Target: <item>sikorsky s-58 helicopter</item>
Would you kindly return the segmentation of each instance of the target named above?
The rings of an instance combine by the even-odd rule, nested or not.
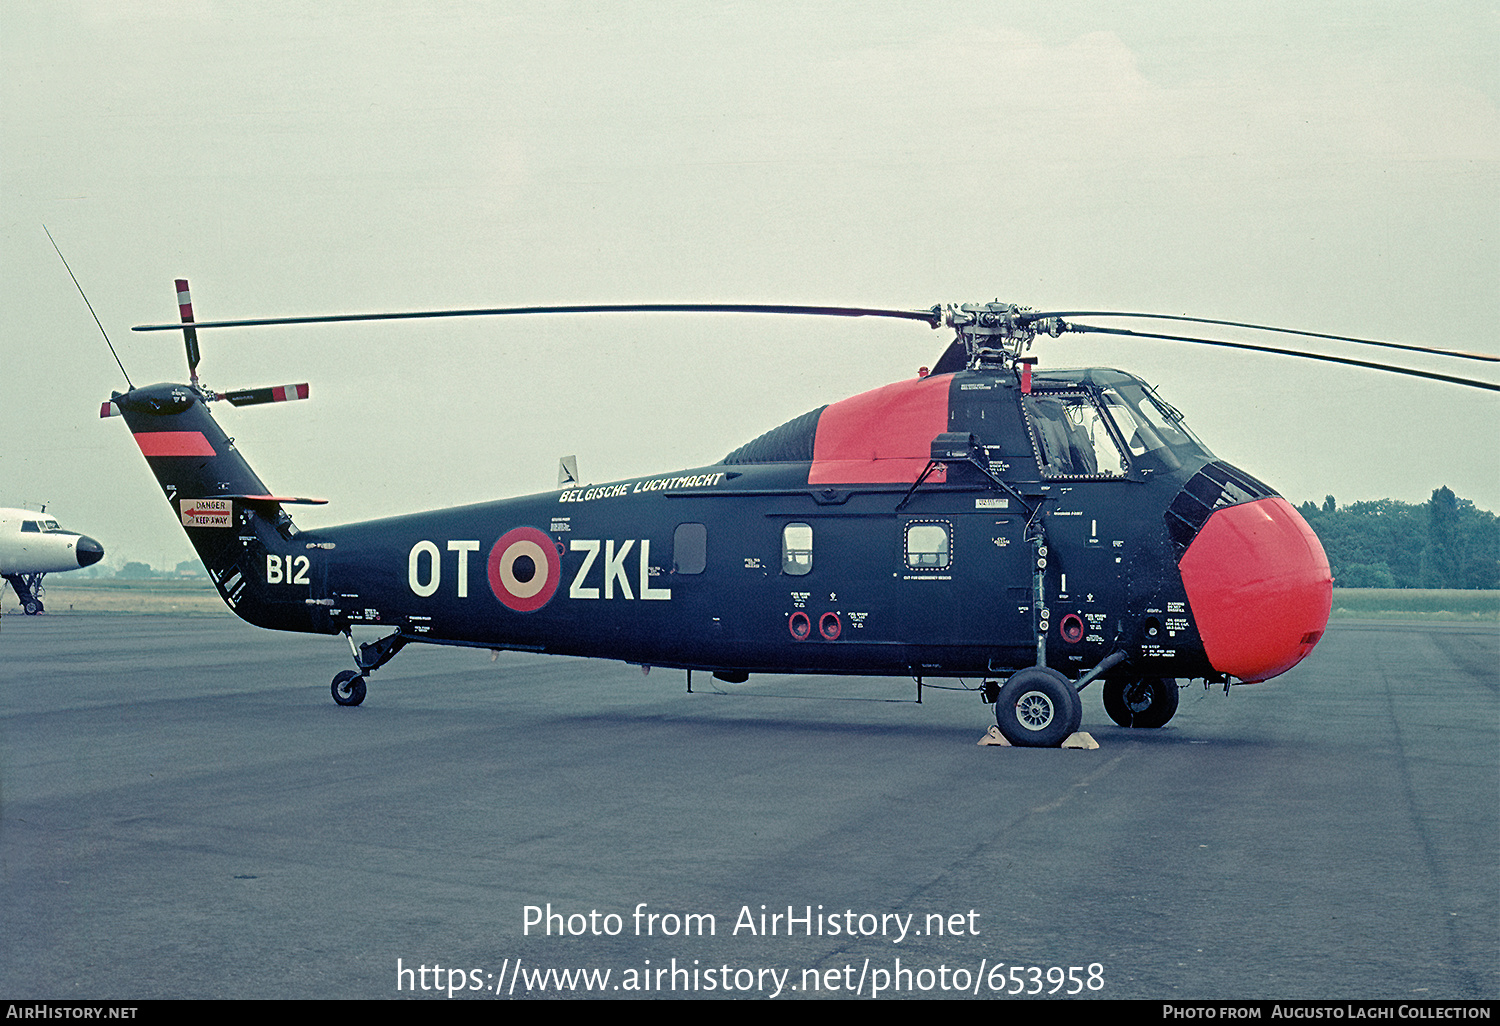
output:
[[[1036,370],[1026,353],[1036,336],[1085,331],[1175,339],[1322,359],[1498,390],[1487,382],[1273,347],[1082,325],[1074,316],[1153,316],[1080,311],[1037,312],[998,302],[917,310],[741,305],[652,305],[512,308],[194,322],[186,281],[177,281],[181,321],[135,329],[183,331],[191,381],[116,392],[100,415],[121,414],[227,605],[244,620],[269,629],[346,635],[357,666],[334,677],[331,692],[341,706],[363,702],[367,676],[413,642],[590,656],[704,672],[733,683],[763,672],[912,676],[981,678],[1000,730],[1014,746],[1057,746],[1080,726],[1080,688],[1101,679],[1105,709],[1121,726],[1160,727],[1173,717],[1181,678],[1224,684],[1261,682],[1291,669],[1319,643],[1330,611],[1332,575],[1320,542],[1296,510],[1266,484],[1211,454],[1150,385],[1119,369]],[[706,467],[319,530],[298,530],[286,508],[311,500],[280,494],[263,484],[208,411],[215,399],[241,406],[308,397],[306,384],[217,394],[198,382],[198,329],[354,320],[640,311],[892,317],[951,327],[957,334],[930,372],[836,402],[779,425]],[[356,645],[351,628],[372,625],[390,629],[379,641]],[[1320,335],[1491,362],[1495,357]]]

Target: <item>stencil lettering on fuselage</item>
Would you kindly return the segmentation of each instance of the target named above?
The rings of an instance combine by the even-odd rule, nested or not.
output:
[[[308,585],[310,582],[307,575],[310,564],[309,556],[302,556],[267,554],[266,584]]]
[[[569,551],[586,553],[570,586],[569,595],[571,599],[595,600],[601,598],[612,599],[618,594],[623,599],[635,599],[638,595],[632,588],[626,571],[626,560],[633,548],[639,545],[637,563],[638,572],[637,579],[639,598],[643,600],[668,600],[672,597],[670,588],[655,588],[650,585],[650,541],[646,539],[628,539],[623,541],[588,539],[572,539]],[[603,555],[602,567],[599,576],[593,573],[602,549]],[[602,575],[602,588],[596,584],[589,584],[590,580],[598,581]]]
[[[545,606],[556,592],[561,579],[561,544],[536,528],[520,527],[507,532],[490,549],[485,568],[492,593],[501,603],[518,612],[532,612]],[[652,587],[651,576],[662,572],[651,564],[649,539],[575,539],[569,541],[569,551],[584,554],[568,590],[569,599],[670,600],[671,588]],[[447,540],[446,551],[454,556],[445,558],[437,543],[426,539],[416,542],[408,552],[408,585],[414,595],[426,598],[437,594],[451,572],[457,598],[469,598],[470,555],[481,548],[478,540]]]
[[[410,551],[408,558],[408,583],[413,593],[421,597],[428,597],[436,593],[442,581],[442,558],[436,545],[427,539],[416,543]],[[478,540],[448,540],[447,551],[457,553],[456,569],[457,597],[468,598],[469,573],[470,567],[469,554],[478,550],[480,544]]]

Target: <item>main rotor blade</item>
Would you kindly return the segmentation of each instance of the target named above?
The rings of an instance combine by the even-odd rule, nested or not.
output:
[[[1069,322],[1068,329],[1073,332],[1106,334],[1201,344],[1276,354],[1407,375],[1500,392],[1500,384],[1366,361],[1282,348],[1196,337],[1181,336],[1086,325]]]
[[[197,329],[391,320],[405,320],[481,316],[593,313],[672,312],[707,313],[748,313],[851,317],[882,317],[922,321],[935,328],[941,325],[941,311],[937,308],[919,311],[818,306],[746,304],[603,304],[584,305],[442,310],[360,314],[324,315],[198,322],[193,326]],[[184,330],[183,323],[133,326],[132,330],[138,332]]]
[[[1041,313],[1026,313],[1027,319],[1032,321],[1052,317],[1105,316],[1173,321],[1228,326],[1309,337],[1465,359],[1500,363],[1500,356],[1487,354],[1427,347],[1248,323],[1186,316],[1116,311],[1050,311]]]

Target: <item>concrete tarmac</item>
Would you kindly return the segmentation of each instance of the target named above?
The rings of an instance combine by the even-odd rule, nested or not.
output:
[[[343,640],[269,633],[224,618],[46,615],[3,619],[0,656],[0,999],[516,997],[569,992],[599,996],[1062,996],[1169,999],[1496,999],[1500,986],[1500,633],[1493,625],[1335,622],[1310,660],[1262,686],[1185,690],[1177,717],[1161,731],[1121,730],[1104,716],[1096,688],[1086,690],[1084,726],[1101,744],[1095,752],[976,747],[992,716],[975,695],[926,689],[918,706],[909,680],[761,677],[737,687],[672,672],[600,662],[412,646],[374,676],[362,708],[335,707],[327,682],[352,662]]]

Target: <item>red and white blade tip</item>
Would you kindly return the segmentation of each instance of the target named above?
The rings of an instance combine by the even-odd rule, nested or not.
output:
[[[214,398],[218,400],[227,400],[237,406],[251,405],[307,399],[310,393],[308,382],[271,387],[235,390],[227,392],[215,393]]]

